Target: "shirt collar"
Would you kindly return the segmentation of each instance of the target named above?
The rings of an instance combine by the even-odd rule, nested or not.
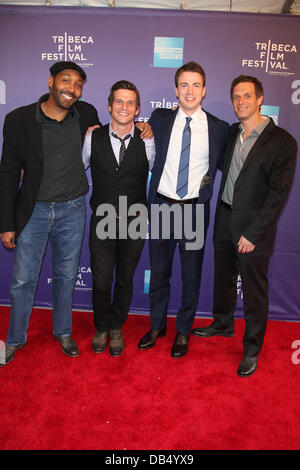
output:
[[[49,93],[48,93],[41,96],[37,104],[36,111],[36,119],[38,122],[53,121],[53,120],[45,115],[41,108],[41,103],[46,101],[49,97]],[[69,111],[69,112],[66,117],[69,116],[73,118],[75,120],[79,119],[80,115],[78,111],[75,106],[72,106]]]
[[[264,120],[264,121],[259,124],[256,128],[251,131],[250,135],[253,135],[258,136],[262,133],[269,123],[270,122],[270,118],[267,116],[262,116]],[[241,135],[244,131],[244,130],[241,123],[239,124],[239,128],[241,132]]]
[[[191,117],[194,122],[198,122],[202,121],[205,117],[205,113],[202,109],[201,107],[192,115],[191,116],[187,116],[184,112],[181,107],[179,107],[176,119],[180,121],[185,121],[186,119],[186,117]]]

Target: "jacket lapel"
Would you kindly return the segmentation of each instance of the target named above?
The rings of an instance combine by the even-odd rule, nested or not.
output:
[[[270,117],[270,121],[269,123],[258,138],[257,139],[255,143],[251,149],[247,157],[241,170],[240,175],[246,169],[253,159],[254,158],[259,158],[261,148],[269,138],[273,131],[275,127],[275,125],[272,119]]]
[[[175,119],[177,115],[179,107],[175,111],[170,114],[166,120],[162,135],[162,167],[163,167],[165,163],[169,145],[171,134]]]
[[[37,112],[37,108],[39,105],[38,101],[34,107],[33,105],[32,112],[33,114],[32,119],[28,121],[30,126],[30,131],[32,146],[32,154],[37,156],[41,164],[43,165],[44,161],[43,156],[43,151],[42,132],[42,128],[40,122],[38,122],[36,118]]]
[[[232,127],[231,133],[228,141],[226,150],[225,155],[225,159],[223,171],[222,176],[222,180],[221,184],[220,191],[221,192],[225,185],[233,155],[235,143],[239,133],[239,125],[234,123],[234,127]]]

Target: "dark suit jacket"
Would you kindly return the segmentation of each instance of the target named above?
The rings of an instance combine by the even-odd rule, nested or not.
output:
[[[152,114],[149,122],[152,127],[154,133],[156,149],[156,155],[151,178],[148,200],[149,204],[153,203],[158,187],[165,163],[171,134],[173,126],[178,110],[162,109],[156,109]],[[208,123],[209,145],[209,176],[208,183],[201,189],[199,194],[198,203],[205,203],[211,198],[213,189],[213,184],[217,168],[222,169],[225,149],[229,132],[229,124],[206,112]]]
[[[42,132],[40,123],[36,119],[36,110],[39,103],[35,103],[19,108],[11,112],[6,116],[3,131],[3,149],[0,170],[0,232],[16,232],[16,237],[18,236],[27,223],[32,214],[38,193],[43,173],[43,161]],[[82,142],[88,127],[100,123],[96,109],[91,105],[82,101],[78,101],[75,106],[80,115],[80,123]],[[20,187],[20,176],[21,170],[24,170],[22,182]]]
[[[277,126],[270,119],[270,122],[259,137],[249,153],[235,184],[234,189],[232,208],[232,239],[236,245],[242,233],[247,240],[264,249],[266,253],[272,252],[276,233],[276,224],[282,209],[287,199],[292,184],[296,161],[297,149],[297,142],[288,132]],[[235,123],[231,127],[225,158],[224,167],[216,211],[215,224],[216,230],[222,195],[233,155],[235,143],[239,133],[239,123]],[[222,226],[218,230],[222,230]]]

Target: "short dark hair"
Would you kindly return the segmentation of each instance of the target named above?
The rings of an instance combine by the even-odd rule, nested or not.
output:
[[[264,95],[263,87],[261,82],[255,77],[246,75],[240,75],[232,81],[230,93],[231,95],[231,100],[233,96],[233,90],[237,84],[244,82],[249,82],[254,84],[256,97],[259,98]]]
[[[111,108],[114,98],[114,92],[120,89],[124,89],[134,91],[136,95],[136,107],[139,108],[140,106],[140,95],[138,90],[136,86],[132,83],[126,80],[121,80],[112,85],[108,99],[108,103]]]
[[[179,77],[183,72],[187,72],[187,71],[199,73],[202,77],[203,81],[203,86],[205,86],[206,82],[206,77],[205,73],[203,69],[198,63],[191,61],[183,65],[176,71],[175,78],[175,83],[176,89],[178,86],[178,81]]]

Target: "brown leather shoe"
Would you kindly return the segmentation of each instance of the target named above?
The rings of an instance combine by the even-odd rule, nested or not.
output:
[[[4,348],[4,354],[3,361],[0,361],[0,367],[3,367],[8,364],[14,359],[16,351],[19,349],[23,348],[25,346],[26,342],[24,343],[22,343],[16,346],[11,346],[5,345]],[[2,360],[2,355],[1,358]]]
[[[61,337],[59,337],[55,336],[55,339],[60,342],[61,346],[63,352],[70,357],[76,357],[79,355],[79,351],[76,343],[72,338],[71,336]]]
[[[152,348],[155,344],[157,338],[162,337],[166,335],[166,328],[162,328],[164,329],[156,330],[149,330],[146,334],[140,341],[138,345],[138,349],[144,350]]]
[[[93,339],[92,346],[93,350],[97,353],[101,353],[105,351],[107,347],[108,331],[102,332],[96,331]]]
[[[125,347],[125,345],[123,336],[122,331],[121,329],[117,330],[109,329],[110,339],[110,346],[109,350],[111,355],[115,357],[116,357],[120,356],[123,351]]]
[[[184,356],[188,351],[189,335],[184,335],[180,333],[177,333],[176,338],[175,338],[171,352],[172,357],[175,358],[180,358]]]

